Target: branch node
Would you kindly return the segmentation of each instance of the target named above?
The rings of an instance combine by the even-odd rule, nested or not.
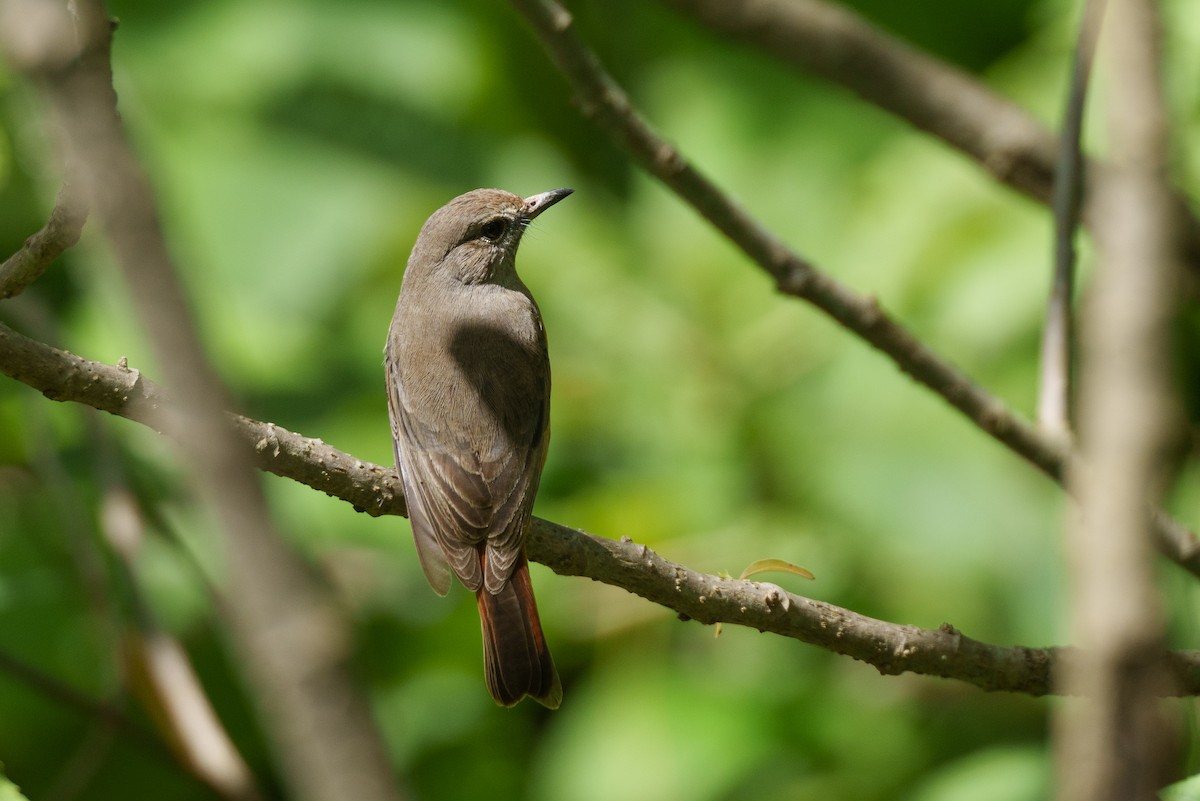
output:
[[[772,255],[772,260],[778,264],[778,269],[774,271],[779,277],[777,283],[778,289],[784,294],[803,298],[807,296],[814,277],[813,271],[806,265],[789,258],[785,252],[781,251]]]
[[[776,585],[770,584],[766,584],[767,591],[764,597],[764,602],[769,611],[778,608],[782,611],[788,611],[790,608],[790,598],[786,592]]]
[[[550,10],[552,27],[555,32],[560,35],[566,32],[573,24],[573,17],[562,5],[554,4]]]

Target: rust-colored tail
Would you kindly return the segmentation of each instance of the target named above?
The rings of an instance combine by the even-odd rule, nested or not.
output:
[[[513,706],[527,694],[546,707],[556,709],[560,705],[562,696],[561,684],[543,635],[531,586],[527,562],[523,556],[514,569],[509,580],[498,594],[491,594],[482,586],[476,593],[482,627],[487,687],[498,705]]]

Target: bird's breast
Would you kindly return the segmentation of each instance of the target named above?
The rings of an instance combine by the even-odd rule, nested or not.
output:
[[[496,448],[528,447],[540,439],[545,419],[550,375],[545,339],[536,305],[525,293],[492,286],[489,291],[467,293],[435,308],[411,310],[412,316],[398,327],[399,376],[414,415],[457,440],[465,439],[486,454]],[[398,318],[410,312],[400,305]]]

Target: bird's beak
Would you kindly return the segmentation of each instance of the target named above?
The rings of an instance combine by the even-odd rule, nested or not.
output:
[[[526,210],[527,217],[531,220],[538,216],[543,211],[571,194],[575,190],[568,188],[562,188],[549,191],[525,198]]]

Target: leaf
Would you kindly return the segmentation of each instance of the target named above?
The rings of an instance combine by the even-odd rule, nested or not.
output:
[[[755,574],[766,572],[785,572],[794,574],[813,581],[816,577],[807,569],[780,559],[769,558],[757,560],[745,568],[740,577],[744,580]]]
[[[17,786],[10,781],[0,771],[0,801],[27,801],[26,797],[21,793]]]
[[[1200,774],[1194,775],[1162,789],[1159,796],[1165,801],[1200,801]]]
[[[815,580],[815,576],[807,569],[781,559],[767,558],[754,561],[744,569],[739,578],[743,580],[759,573],[770,572],[785,572],[794,574],[810,580]],[[722,629],[722,625],[719,621],[714,628],[714,639],[720,636]],[[719,575],[723,578],[729,578],[728,574],[722,571]]]

